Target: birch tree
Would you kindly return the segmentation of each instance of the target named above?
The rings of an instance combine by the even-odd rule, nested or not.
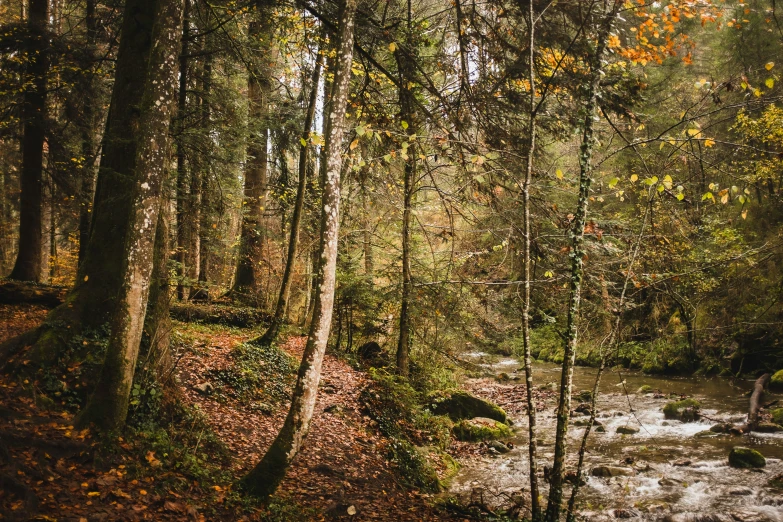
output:
[[[313,316],[289,411],[283,426],[270,448],[258,464],[242,481],[244,486],[251,494],[266,498],[275,491],[301,447],[308,432],[315,405],[322,364],[330,331],[334,300],[338,243],[340,199],[340,175],[342,168],[343,139],[346,125],[345,116],[349,92],[354,40],[354,19],[357,6],[356,0],[345,0],[340,7],[338,53],[330,112],[325,133],[329,136],[326,154],[327,160],[323,185],[319,248],[319,273]]]

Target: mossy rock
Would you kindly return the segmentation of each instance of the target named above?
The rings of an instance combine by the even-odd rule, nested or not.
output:
[[[761,433],[775,433],[783,431],[783,426],[775,423],[769,422],[760,422],[756,427],[754,431]]]
[[[666,419],[674,419],[679,420],[682,422],[693,422],[699,419],[700,415],[699,412],[700,404],[697,400],[690,398],[668,403],[663,407],[663,412]]]
[[[462,391],[456,391],[445,397],[433,399],[433,413],[440,415],[448,415],[454,422],[466,419],[470,419],[478,417],[483,417],[495,420],[503,423],[507,422],[507,415],[503,409],[491,402],[477,397],[469,393]]]
[[[638,428],[631,426],[621,426],[616,429],[616,433],[623,435],[633,435],[639,433],[640,430]]]
[[[645,394],[653,392],[653,388],[649,385],[643,385],[637,389],[637,394]]]
[[[728,458],[728,462],[731,467],[740,468],[761,468],[766,466],[766,460],[760,452],[749,448],[737,446],[730,451]]]
[[[783,408],[779,408],[771,410],[772,422],[778,424],[783,425]]]
[[[493,419],[482,417],[468,419],[463,419],[454,426],[453,431],[454,436],[460,441],[475,442],[497,439],[507,438],[512,435],[511,429],[505,424]]]
[[[769,388],[778,391],[783,391],[783,369],[773,374],[769,382]]]
[[[592,392],[588,390],[585,390],[578,393],[575,398],[576,398],[578,402],[583,403],[587,403],[592,401]]]

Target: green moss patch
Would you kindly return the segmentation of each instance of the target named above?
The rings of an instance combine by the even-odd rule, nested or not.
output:
[[[294,359],[282,350],[275,346],[264,346],[248,343],[243,343],[234,348],[230,355],[231,362],[227,367],[220,369],[212,369],[207,372],[207,377],[216,384],[217,392],[236,399],[277,404],[287,400],[297,365]]]
[[[779,391],[783,391],[783,369],[776,372],[771,378],[769,383],[769,387],[774,390]]]
[[[454,422],[466,419],[471,419],[477,417],[483,417],[495,420],[501,422],[507,422],[507,415],[503,409],[491,402],[477,397],[469,393],[462,391],[457,391],[446,395],[431,397],[432,411],[438,415],[448,415]]]
[[[740,468],[761,468],[766,466],[766,460],[760,452],[746,447],[734,447],[730,452],[728,458],[728,462],[731,467]]]
[[[663,407],[663,412],[666,419],[670,419],[679,420],[683,422],[693,422],[699,419],[700,415],[699,412],[700,404],[697,400],[690,398],[668,403]]]
[[[477,417],[479,418],[464,419],[457,423],[452,430],[455,437],[461,441],[474,442],[507,438],[512,435],[511,429],[505,424],[489,418]]]

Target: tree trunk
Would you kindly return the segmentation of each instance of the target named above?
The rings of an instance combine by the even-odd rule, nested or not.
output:
[[[340,184],[345,117],[350,84],[354,34],[354,17],[356,9],[356,0],[344,0],[340,14],[338,60],[335,75],[332,105],[326,133],[331,138],[327,152],[326,178],[323,187],[319,264],[320,281],[317,292],[314,312],[288,415],[281,430],[269,449],[257,466],[243,480],[243,484],[248,491],[260,497],[267,497],[275,491],[302,445],[309,427],[315,405],[322,364],[331,326],[334,301],[339,226]]]
[[[81,88],[84,95],[81,126],[81,151],[83,159],[81,177],[79,223],[79,244],[78,259],[80,266],[84,259],[89,239],[93,198],[95,186],[95,161],[96,157],[95,130],[96,121],[95,98],[95,76],[88,73]],[[86,30],[85,41],[91,62],[96,58],[97,24],[95,12],[96,0],[86,0],[86,7],[85,20]]]
[[[319,52],[315,64],[312,80],[312,88],[308,102],[299,154],[298,173],[298,184],[295,204],[291,220],[291,226],[286,263],[274,315],[267,330],[259,340],[261,344],[270,345],[276,338],[286,315],[290,294],[294,266],[297,254],[300,224],[303,212],[304,200],[307,186],[308,142],[315,114],[319,80],[323,59],[323,53]]]
[[[561,374],[560,394],[556,416],[557,422],[555,447],[553,464],[550,476],[550,488],[546,516],[547,522],[558,522],[562,507],[563,485],[566,451],[566,441],[570,411],[573,374],[577,345],[578,323],[582,283],[583,279],[584,235],[592,174],[592,157],[595,140],[594,135],[594,117],[597,109],[600,80],[603,74],[602,65],[608,34],[612,26],[619,0],[612,0],[614,5],[611,10],[607,9],[608,0],[604,0],[599,22],[596,47],[591,59],[590,76],[585,103],[584,127],[579,159],[580,169],[580,191],[573,224],[570,230],[571,248],[571,270],[570,293],[564,358]]]
[[[533,394],[533,376],[530,331],[531,269],[530,189],[533,175],[536,140],[536,120],[535,29],[535,13],[534,4],[531,0],[529,4],[528,18],[529,40],[529,79],[530,87],[529,130],[526,171],[522,189],[523,223],[523,281],[522,325],[524,365],[526,382],[526,403],[528,422],[528,450],[531,503],[531,519],[535,522],[541,519],[540,495],[537,474],[537,444],[535,400]]]
[[[149,70],[140,109],[139,132],[137,136],[136,171],[131,217],[127,224],[125,256],[122,266],[122,280],[111,322],[111,330],[106,356],[95,391],[79,418],[77,423],[83,427],[93,422],[101,431],[121,428],[127,416],[128,403],[143,330],[155,252],[154,245],[161,203],[161,196],[166,180],[170,144],[169,131],[178,71],[177,57],[180,51],[183,0],[159,0],[153,24],[152,48],[149,59]]]
[[[46,115],[46,98],[48,63],[48,0],[30,0],[28,23],[29,39],[27,45],[28,61],[26,75],[30,86],[24,91],[22,112],[23,120],[22,153],[22,165],[20,179],[20,218],[18,250],[16,261],[9,278],[27,281],[40,281],[42,268],[42,208],[43,188],[42,184]]]
[[[255,294],[260,280],[260,266],[263,261],[264,226],[263,221],[267,184],[268,158],[268,105],[271,86],[265,67],[252,67],[248,74],[249,121],[260,128],[256,136],[251,137],[247,150],[240,247],[234,284],[232,291],[241,296]],[[249,37],[257,45],[262,38],[261,45],[264,51],[269,51],[272,29],[269,22],[272,15],[270,6],[263,6],[258,14],[262,21],[250,22]],[[270,59],[266,55],[265,62]]]
[[[176,213],[177,227],[176,232],[177,246],[176,265],[177,275],[177,298],[181,301],[185,299],[185,280],[187,276],[186,265],[189,236],[189,225],[190,221],[188,199],[188,175],[186,163],[185,142],[187,103],[187,87],[190,73],[188,64],[190,17],[190,0],[185,0],[184,15],[182,34],[182,50],[179,57],[179,84],[177,106],[176,131],[176,152],[177,167],[176,190]]]
[[[111,102],[104,137],[88,243],[77,276],[76,285],[63,305],[53,310],[42,327],[33,335],[26,337],[35,340],[29,358],[34,365],[45,366],[55,360],[70,338],[86,328],[99,329],[110,320],[118,290],[122,282],[121,272],[127,224],[130,218],[137,143],[134,137],[141,128],[138,109],[144,89],[150,52],[150,28],[147,22],[153,17],[156,1],[146,0],[126,0],[121,37],[117,56]]]
[[[412,294],[410,229],[412,197],[414,190],[416,171],[415,150],[408,151],[407,155],[403,148],[404,173],[402,231],[401,243],[402,249],[402,288],[398,342],[396,356],[397,373],[406,378],[409,374],[411,329],[411,298]],[[413,107],[415,102],[413,93],[410,86],[413,80],[412,57],[411,53],[415,53],[415,44],[412,32],[412,12],[410,0],[408,0],[407,9],[407,25],[404,49],[399,49],[394,52],[400,76],[399,100],[401,109],[401,118],[407,124],[410,134],[415,134]]]

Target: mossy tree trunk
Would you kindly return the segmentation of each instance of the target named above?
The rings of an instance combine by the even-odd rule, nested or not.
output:
[[[186,269],[190,222],[188,195],[188,170],[185,141],[187,105],[187,88],[190,75],[189,66],[190,14],[190,0],[185,0],[184,15],[182,34],[182,51],[179,57],[179,84],[177,106],[177,114],[175,127],[177,176],[176,181],[176,235],[177,247],[176,251],[177,271],[177,298],[181,301],[187,296],[185,291],[187,274]]]
[[[412,283],[411,266],[411,225],[412,199],[415,188],[416,166],[416,155],[414,150],[403,149],[403,158],[405,162],[403,173],[403,208],[401,237],[402,257],[402,289],[398,341],[396,355],[397,374],[407,377],[409,373],[410,360]],[[412,31],[412,15],[411,0],[407,1],[407,22],[404,46],[394,51],[399,73],[399,83],[401,87],[398,92],[401,118],[408,134],[415,134],[414,93],[411,86],[413,82],[413,61],[416,45]]]
[[[170,148],[169,127],[174,106],[174,96],[178,70],[178,56],[180,52],[183,0],[159,0],[153,21],[152,47],[148,64],[149,68],[140,110],[131,217],[127,224],[121,284],[110,324],[111,328],[106,356],[95,391],[79,417],[78,424],[82,426],[93,424],[103,431],[121,428],[127,416],[129,398],[141,341],[154,263],[155,241],[163,190],[166,181]]]
[[[323,60],[323,53],[319,51],[314,68],[312,79],[312,86],[305,116],[304,127],[300,143],[298,167],[298,183],[295,203],[291,219],[291,226],[286,263],[274,315],[268,328],[258,342],[269,346],[275,340],[286,316],[293,276],[293,270],[297,254],[300,228],[304,206],[304,202],[307,185],[308,155],[308,142],[315,114],[318,87]]]
[[[322,364],[331,327],[334,300],[339,227],[340,183],[345,118],[350,82],[354,35],[354,20],[356,9],[356,0],[345,0],[340,10],[338,54],[331,108],[326,133],[330,138],[327,153],[326,176],[323,185],[321,224],[319,247],[319,282],[315,299],[315,308],[289,411],[281,430],[267,452],[258,464],[242,481],[243,485],[250,493],[264,498],[274,493],[291,463],[299,451],[308,432],[315,405]]]
[[[22,140],[22,162],[20,178],[20,219],[18,249],[16,261],[9,278],[19,280],[40,282],[43,264],[42,254],[43,240],[43,170],[46,115],[46,98],[48,65],[49,11],[48,0],[29,0],[28,27],[26,81],[28,85],[23,95],[22,112],[23,121]]]
[[[523,354],[526,383],[526,403],[528,422],[528,449],[531,504],[531,519],[535,522],[541,519],[540,495],[537,474],[537,440],[535,400],[533,394],[533,376],[530,331],[531,277],[531,235],[530,210],[530,192],[534,167],[534,158],[536,151],[536,133],[537,129],[535,55],[535,11],[534,4],[531,0],[528,7],[529,55],[529,71],[530,94],[528,140],[526,169],[522,189],[523,239],[523,282],[522,322]]]
[[[570,411],[573,375],[577,345],[578,323],[582,283],[584,275],[584,234],[592,175],[592,158],[595,140],[594,135],[595,114],[597,110],[603,61],[608,36],[618,9],[622,3],[618,0],[603,0],[601,13],[599,14],[595,48],[591,57],[589,80],[586,89],[583,122],[583,132],[579,160],[580,169],[579,182],[579,195],[574,219],[569,234],[571,242],[571,264],[570,293],[564,357],[561,373],[560,393],[556,415],[557,419],[555,449],[552,469],[550,475],[550,488],[546,516],[547,522],[558,522],[562,508],[564,474],[565,470],[566,444]]]

